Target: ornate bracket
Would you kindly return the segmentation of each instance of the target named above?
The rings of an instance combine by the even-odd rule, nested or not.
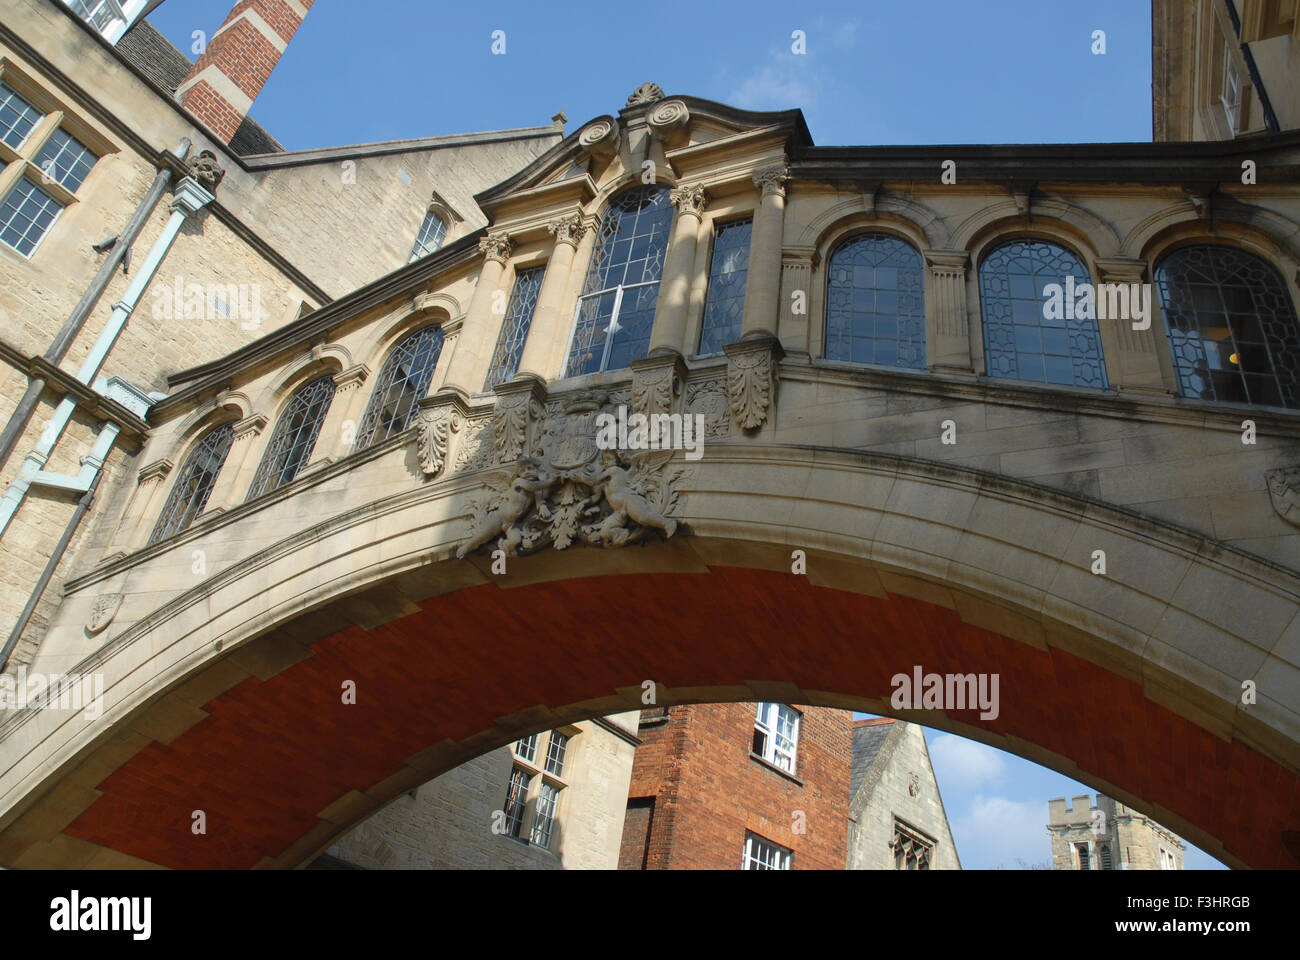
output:
[[[544,416],[547,395],[545,385],[532,377],[525,377],[496,386],[495,391],[498,399],[492,420],[495,462],[508,464],[534,452],[540,447],[540,430],[538,425]]]
[[[633,372],[632,391],[632,410],[647,416],[653,414],[668,414],[675,411],[687,371],[685,361],[677,353],[664,353],[632,361],[629,365]]]
[[[467,412],[463,401],[458,394],[447,393],[423,398],[418,401],[419,413],[419,428],[417,444],[417,452],[421,470],[428,477],[433,477],[442,472],[447,462],[451,434],[459,430]]]
[[[1300,466],[1276,469],[1266,472],[1266,476],[1271,502],[1274,509],[1284,520],[1300,528]]]
[[[723,349],[727,357],[727,382],[732,418],[737,427],[743,430],[752,430],[761,427],[766,421],[774,401],[778,364],[784,353],[779,340],[775,337],[764,335],[726,345]]]

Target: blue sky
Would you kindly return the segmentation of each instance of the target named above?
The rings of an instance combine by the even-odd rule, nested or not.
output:
[[[606,5],[597,16],[555,15],[551,7],[529,3],[448,4],[426,0],[318,0],[251,112],[290,150],[546,124],[559,109],[568,113],[570,133],[593,116],[616,112],[636,86],[653,79],[670,94],[690,94],[750,109],[802,108],[815,142],[820,145],[1150,141],[1150,4],[1128,0],[1091,0],[1086,4],[1015,0],[986,4],[955,0],[919,4],[865,0],[795,4],[748,0],[743,5],[690,2]],[[927,741],[963,864],[968,868],[1043,862],[1051,856],[1045,826],[1048,798],[1088,793],[1089,788],[1028,761],[952,735],[927,730]],[[167,0],[149,20],[187,53],[196,30],[215,33],[235,0]],[[1189,868],[1220,865],[1192,847],[1186,855]],[[492,54],[493,31],[505,31],[505,54]],[[1095,30],[1105,30],[1105,55],[1093,54]],[[796,29],[804,34],[804,54],[792,52]]]

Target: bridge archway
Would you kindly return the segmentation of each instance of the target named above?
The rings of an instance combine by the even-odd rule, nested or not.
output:
[[[1300,866],[1296,723],[1283,692],[1295,670],[1297,575],[1166,524],[1033,484],[930,461],[805,447],[717,444],[678,479],[682,532],[665,542],[605,550],[574,548],[512,559],[501,577],[482,554],[454,561],[478,482],[472,474],[415,487],[306,528],[246,557],[127,626],[77,668],[106,678],[102,722],[48,710],[20,712],[0,728],[8,766],[0,780],[0,863],[11,866],[297,866],[386,802],[470,758],[535,730],[642,706],[643,682],[654,681],[658,704],[760,699],[868,710],[970,736],[1057,769],[1150,814],[1232,866]],[[905,711],[890,706],[891,677],[917,666],[927,673],[998,673],[1001,697],[997,718],[980,719],[978,709]],[[806,551],[807,574],[791,573],[792,551]],[[1255,704],[1240,703],[1243,679],[1259,687]],[[1095,550],[1106,551],[1108,574],[1092,573]],[[207,834],[191,832],[196,810],[205,811]],[[356,683],[356,705],[342,702],[346,681]]]

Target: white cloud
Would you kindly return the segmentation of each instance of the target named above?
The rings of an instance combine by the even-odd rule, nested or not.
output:
[[[1003,779],[1007,773],[1007,765],[1000,751],[979,742],[950,734],[941,734],[934,737],[929,746],[932,762],[939,785],[945,796]]]
[[[855,19],[841,25],[836,31],[833,37],[833,42],[836,47],[845,48],[852,46],[856,39],[857,32],[861,26],[861,20]]]
[[[760,110],[806,108],[814,103],[820,82],[806,65],[806,57],[792,54],[782,54],[750,74],[730,94],[728,102],[743,109]]]
[[[949,822],[964,869],[989,869],[999,866],[1017,870],[1019,860],[1026,864],[1051,863],[1051,844],[1046,828],[1046,804],[1017,802],[1004,797],[975,795],[966,814]]]

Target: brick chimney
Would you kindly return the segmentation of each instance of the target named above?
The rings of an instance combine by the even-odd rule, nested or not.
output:
[[[315,0],[238,0],[219,30],[210,39],[205,50],[176,92],[181,103],[201,120],[225,142],[229,143]]]

